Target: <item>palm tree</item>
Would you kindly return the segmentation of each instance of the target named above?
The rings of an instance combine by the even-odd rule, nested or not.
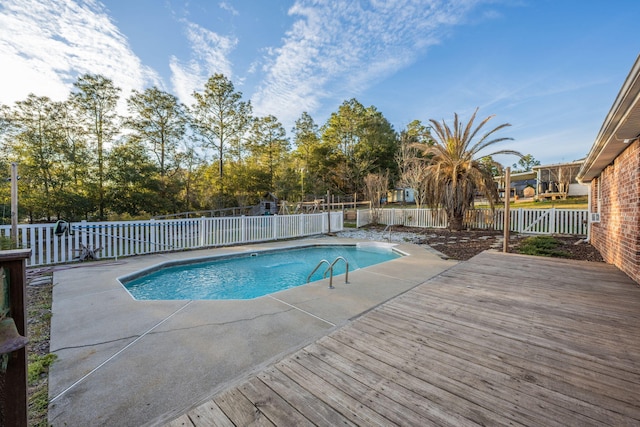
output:
[[[474,138],[478,135],[485,124],[495,116],[490,116],[485,119],[474,129],[473,125],[478,109],[476,109],[466,126],[459,119],[455,112],[453,129],[448,126],[443,119],[442,123],[431,119],[434,141],[432,146],[424,147],[424,155],[430,160],[425,168],[426,176],[426,186],[429,190],[427,204],[433,207],[441,207],[445,209],[451,230],[460,231],[463,227],[463,221],[466,213],[473,205],[473,198],[476,190],[486,195],[492,209],[498,196],[490,166],[480,161],[478,154],[486,148],[500,142],[514,139],[506,137],[494,138],[493,134],[511,124],[503,124],[483,134],[477,142],[473,142]],[[522,156],[519,152],[511,150],[502,150],[489,154],[483,154],[482,157],[500,154],[512,154]]]

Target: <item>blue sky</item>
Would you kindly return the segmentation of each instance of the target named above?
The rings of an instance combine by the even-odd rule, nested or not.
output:
[[[59,100],[66,98],[77,75],[89,72],[110,77],[127,97],[131,90],[157,85],[191,105],[191,92],[199,90],[212,73],[224,73],[253,105],[255,115],[276,115],[288,131],[303,111],[308,111],[320,126],[343,101],[354,97],[366,106],[373,105],[400,131],[412,120],[451,120],[455,111],[466,121],[478,106],[480,118],[496,114],[491,124],[512,123],[501,135],[515,138],[499,146],[528,153],[545,164],[576,160],[585,157],[640,49],[636,27],[640,12],[640,0],[373,0],[367,1],[345,0],[104,0],[1,0],[0,11],[0,103],[10,105],[31,93]],[[508,166],[518,160],[511,157],[498,159]]]

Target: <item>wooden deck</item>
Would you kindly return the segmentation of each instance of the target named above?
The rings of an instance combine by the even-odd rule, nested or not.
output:
[[[625,275],[610,265],[484,252],[383,305],[268,368],[238,386],[225,391],[172,422],[169,426],[324,425],[417,425],[533,425],[537,426],[640,425],[640,288]]]

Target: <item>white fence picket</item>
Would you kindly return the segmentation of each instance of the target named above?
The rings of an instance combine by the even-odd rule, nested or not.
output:
[[[95,250],[100,258],[110,258],[170,251],[256,242],[299,237],[323,233],[327,232],[326,213],[313,214],[261,216],[257,217],[231,217],[203,218],[117,222],[91,222],[83,221],[69,224],[69,232],[59,236],[54,233],[55,224],[18,225],[18,240],[22,248],[31,248],[31,255],[27,262],[29,266],[65,263],[77,260],[83,248]],[[343,230],[343,218],[341,212],[332,212],[331,217],[331,231],[339,231]],[[0,236],[8,239],[10,235],[10,225],[0,226]]]
[[[588,210],[560,209],[511,209],[510,214],[511,231],[532,234],[557,234],[586,235],[588,226]],[[356,226],[360,227],[372,223],[375,217],[378,223],[388,225],[401,225],[422,228],[446,228],[448,224],[445,212],[441,209],[437,210],[427,209],[381,209],[377,210],[357,210]],[[492,213],[491,209],[476,209],[468,211],[463,223],[465,227],[473,229],[485,229],[502,230],[504,222],[504,209],[495,209]]]

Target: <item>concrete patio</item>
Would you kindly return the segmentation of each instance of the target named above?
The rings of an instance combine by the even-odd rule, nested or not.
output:
[[[411,255],[350,273],[348,286],[335,279],[335,289],[329,290],[325,280],[248,301],[134,301],[116,278],[168,260],[248,252],[314,243],[354,243],[352,239],[322,238],[126,258],[113,262],[97,262],[58,271],[54,274],[53,313],[51,328],[51,351],[59,357],[50,369],[49,390],[50,400],[49,421],[53,426],[76,425],[114,425],[131,426],[166,422],[206,399],[347,323],[353,318],[457,264],[415,245],[401,244],[397,248]]]

